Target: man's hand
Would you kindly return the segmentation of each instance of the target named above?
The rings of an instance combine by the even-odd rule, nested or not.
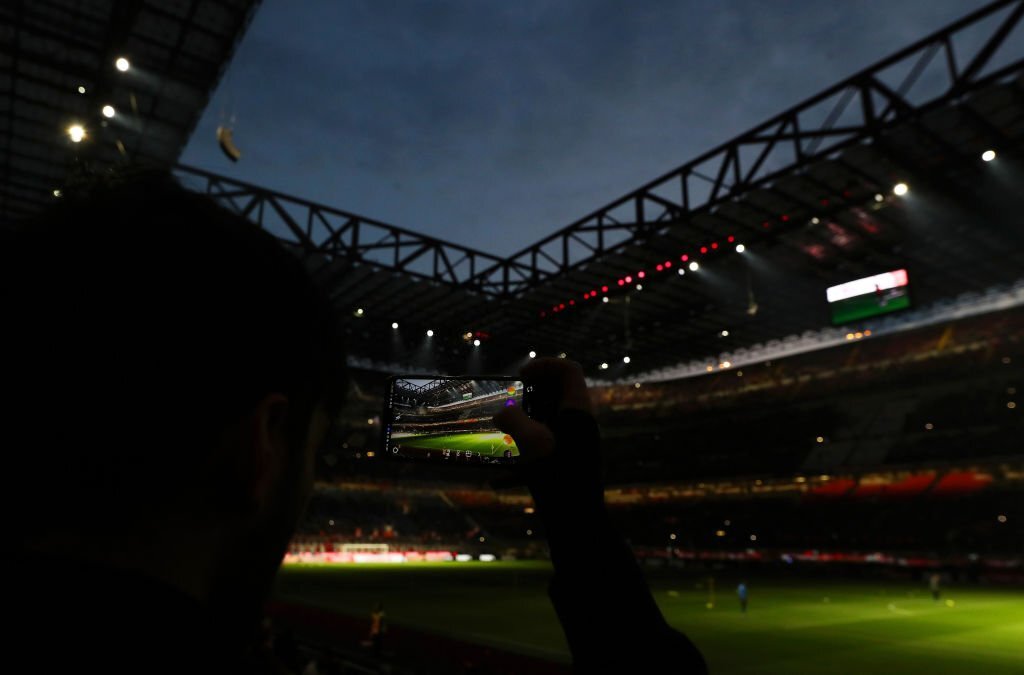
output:
[[[521,370],[521,378],[538,389],[551,394],[553,410],[537,411],[542,418],[553,419],[563,410],[574,410],[591,413],[591,404],[582,368],[578,363],[564,359],[544,358],[532,361]],[[524,461],[528,463],[553,454],[555,447],[554,434],[550,426],[527,416],[520,407],[510,407],[504,409],[493,418],[497,427],[514,438]]]

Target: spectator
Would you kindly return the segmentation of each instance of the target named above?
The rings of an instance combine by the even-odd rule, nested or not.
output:
[[[49,654],[53,672],[123,672],[139,662],[158,672],[232,671],[255,665],[263,604],[311,487],[313,457],[345,390],[344,363],[328,310],[297,259],[268,234],[201,195],[186,191],[164,174],[145,173],[66,193],[60,203],[0,241],[0,310],[5,328],[4,389],[5,466],[3,476],[4,559],[17,583],[8,606],[17,623],[7,632],[8,650]]]
[[[7,633],[7,653],[47,653],[52,672],[134,673],[141,662],[149,673],[253,672],[267,669],[258,659],[262,607],[311,490],[314,452],[327,436],[345,390],[344,356],[327,307],[298,260],[266,232],[161,174],[146,174],[77,191],[69,189],[57,205],[0,241],[0,308],[6,329],[4,358],[6,460],[0,507],[5,519],[4,557],[15,586],[5,608],[17,621]],[[656,666],[686,673],[705,673],[702,657],[689,640],[666,625],[627,546],[610,527],[603,502],[597,431],[579,366],[557,361],[538,361],[527,368],[562,397],[543,421],[527,419],[518,408],[506,408],[501,426],[533,460],[525,465],[525,476],[547,526],[555,572],[551,594],[579,672],[632,672]]]

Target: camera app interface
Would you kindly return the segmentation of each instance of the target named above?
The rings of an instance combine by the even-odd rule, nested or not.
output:
[[[388,396],[390,416],[386,430],[387,453],[397,456],[466,463],[514,463],[520,454],[512,437],[497,429],[491,418],[503,408],[522,405],[523,382],[508,380],[481,380],[446,378],[393,380]]]

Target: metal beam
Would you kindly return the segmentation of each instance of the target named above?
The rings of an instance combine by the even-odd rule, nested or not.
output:
[[[983,77],[979,75],[998,48],[1018,25],[1024,10],[1024,0],[1000,0],[987,6],[764,123],[737,138],[679,167],[512,256],[504,264],[518,264],[530,269],[530,284],[539,284],[572,271],[597,256],[619,251],[652,232],[663,228],[665,219],[687,222],[690,214],[705,212],[713,206],[735,198],[815,162],[833,157],[847,147],[870,140],[881,132],[917,118],[925,112],[953,102],[971,90],[1016,76],[1024,67],[1022,60]],[[942,94],[926,102],[914,104],[903,97],[933,56],[950,50],[956,37],[974,29],[989,16],[1008,7],[1014,8],[992,33],[967,67],[958,70],[953,59],[948,59],[947,83]],[[882,83],[880,73],[903,63],[911,64],[912,69],[895,92]],[[631,237],[612,246],[606,246],[601,235],[612,230],[627,230]],[[587,252],[575,257],[566,256],[570,239],[588,243]],[[848,111],[859,111],[860,122],[839,127],[834,125]],[[881,110],[875,110],[875,97],[887,103]],[[709,184],[702,199],[699,193],[703,183]],[[545,259],[549,264],[542,269],[536,261]],[[481,271],[481,275],[493,274],[494,268]],[[665,198],[665,194],[678,194],[675,200]],[[753,153],[753,161],[744,161],[744,156]],[[824,118],[824,122],[812,125],[813,120]]]

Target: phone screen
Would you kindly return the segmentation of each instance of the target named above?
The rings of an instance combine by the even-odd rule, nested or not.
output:
[[[522,381],[511,377],[485,377],[479,378],[439,376],[422,377],[398,376],[388,380],[383,419],[384,453],[391,457],[463,464],[514,464],[519,456],[519,450],[511,436],[499,430],[492,422],[492,417],[506,407],[523,405],[525,387]]]

